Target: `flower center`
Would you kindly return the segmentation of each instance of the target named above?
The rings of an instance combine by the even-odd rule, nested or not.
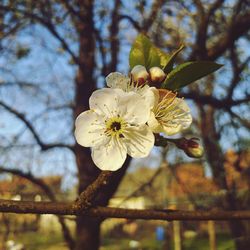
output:
[[[105,133],[109,136],[115,136],[122,137],[122,133],[123,133],[126,126],[126,123],[121,117],[117,116],[119,117],[114,117],[107,120],[106,123],[106,128]]]
[[[119,122],[113,122],[110,127],[114,132],[115,132],[121,129],[121,123]]]

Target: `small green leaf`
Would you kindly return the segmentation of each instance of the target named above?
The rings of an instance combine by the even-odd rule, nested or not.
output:
[[[162,69],[166,66],[167,62],[169,61],[170,55],[169,55],[163,51],[158,48],[157,47],[157,51],[160,58],[160,65]]]
[[[146,68],[149,69],[150,69],[150,68],[155,66],[160,67],[161,63],[161,59],[159,53],[158,54],[158,49],[156,47],[152,46],[150,49],[149,53],[149,57],[146,64]]]
[[[134,66],[138,65],[142,65],[146,67],[148,69],[154,66],[160,66],[161,60],[160,56],[156,47],[154,47],[150,40],[144,35],[140,34],[141,35],[138,35],[131,49],[129,57],[129,62],[131,70]]]
[[[166,74],[168,74],[173,68],[174,63],[175,59],[179,53],[183,50],[185,46],[183,45],[182,45],[170,56],[169,57],[169,58],[165,65],[164,64],[164,69],[163,69]]]
[[[166,79],[165,80],[162,85],[162,88],[165,88],[171,90],[177,90],[211,73],[219,69],[222,65],[214,63],[215,62],[200,61],[196,61],[198,62],[187,62],[178,66],[168,74]]]

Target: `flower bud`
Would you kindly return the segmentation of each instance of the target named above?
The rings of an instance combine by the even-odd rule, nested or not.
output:
[[[185,139],[187,138],[182,138],[177,144],[177,146],[185,152],[189,157],[196,158],[201,158],[203,156],[204,150],[203,148],[198,141],[200,140],[197,138]]]
[[[131,71],[132,78],[134,82],[141,84],[143,84],[148,80],[149,76],[149,74],[144,66],[140,65],[136,65],[136,67],[135,65]]]
[[[158,67],[153,67],[149,69],[150,77],[150,78],[152,82],[161,82],[165,79],[166,75],[162,69]]]
[[[190,157],[195,158],[201,158],[203,155],[204,151],[203,147],[199,144],[197,146],[193,147],[188,147],[186,151],[185,149],[185,153]]]

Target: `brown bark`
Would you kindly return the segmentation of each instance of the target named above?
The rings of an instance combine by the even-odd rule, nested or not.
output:
[[[210,220],[250,220],[250,211],[242,210],[233,211],[215,210],[208,211],[200,210],[192,211],[186,210],[160,209],[133,209],[115,208],[103,206],[95,206],[83,211],[74,206],[74,202],[44,202],[24,201],[2,200],[0,198],[0,212],[6,213],[27,214],[44,214],[67,215],[79,215],[98,218],[100,219],[107,218],[121,218],[134,219],[157,220],[166,220],[170,221],[175,220],[189,221]]]
[[[80,63],[75,83],[76,89],[74,116],[76,117],[83,111],[88,109],[88,101],[91,94],[96,88],[93,74],[95,65],[94,55],[95,51],[95,43],[93,35],[94,28],[92,19],[93,13],[93,8],[92,1],[85,0],[79,2],[81,21],[77,21],[76,26],[78,31],[80,44],[79,51],[79,57]],[[100,223],[98,220],[84,216],[78,216],[76,219],[76,240],[75,249],[77,250],[98,249],[99,243],[99,230]],[[96,178],[99,171],[97,169],[94,165],[91,159],[90,150],[77,145],[76,144],[75,149],[76,162],[78,169],[79,186],[78,188],[79,194]]]
[[[226,190],[225,198],[222,205],[225,210],[236,210],[240,208],[237,206],[238,202],[235,196],[235,193],[231,190],[227,183],[226,179],[226,175],[224,167],[224,156],[220,146],[218,142],[220,138],[216,130],[214,122],[214,110],[211,106],[206,109],[203,106],[201,109],[201,117],[203,117],[201,123],[201,129],[206,150],[208,162],[211,164],[214,180],[220,189]],[[229,224],[232,236],[234,238],[236,247],[237,250],[245,250],[249,249],[250,241],[246,234],[246,230],[242,221],[230,221]]]
[[[95,40],[94,35],[93,12],[93,1],[89,0],[79,0],[78,2],[80,19],[76,20],[75,23],[79,36],[79,60],[80,62],[75,83],[76,88],[75,105],[74,114],[75,118],[82,112],[88,109],[88,101],[90,96],[96,87],[94,76],[95,60]],[[84,216],[78,216],[76,220],[76,250],[82,250],[89,249],[94,250],[99,248],[100,227],[101,219],[91,218]],[[76,145],[75,150],[76,161],[78,169],[79,183],[79,189],[78,187],[79,195],[91,183],[95,180],[100,172],[93,163],[89,149]],[[121,170],[116,172],[111,178],[110,182],[107,186],[103,187],[102,192],[97,195],[93,202],[97,205],[101,205],[105,206],[116,190],[128,166],[130,159],[128,158]],[[112,70],[115,70],[114,65]]]
[[[100,241],[100,223],[101,223],[100,219],[98,219],[86,216],[78,216],[77,219],[76,238],[76,244],[75,249],[88,250],[92,250],[99,249]]]
[[[117,67],[118,61],[118,55],[119,51],[120,43],[118,36],[119,26],[119,9],[121,5],[121,1],[120,0],[116,0],[115,3],[115,5],[112,13],[110,31],[110,39],[111,59],[109,67],[109,71],[111,71],[106,73],[109,73],[115,71]]]

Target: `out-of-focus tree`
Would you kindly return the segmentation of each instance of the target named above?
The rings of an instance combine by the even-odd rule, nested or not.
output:
[[[238,143],[234,147],[241,151],[241,146],[238,142],[245,137],[250,126],[246,116],[249,99],[247,84],[248,77],[249,53],[247,46],[249,38],[250,21],[249,0],[222,1],[224,0],[204,1],[196,0],[190,1],[124,1],[120,0],[108,1],[74,0],[3,0],[0,5],[0,47],[1,53],[0,68],[2,73],[0,85],[1,95],[0,106],[4,109],[2,126],[6,126],[1,134],[2,164],[25,170],[32,169],[33,173],[39,173],[37,159],[42,159],[40,152],[47,158],[53,159],[49,151],[60,157],[67,155],[68,159],[75,158],[80,193],[97,177],[99,172],[91,160],[90,150],[75,144],[72,134],[74,117],[88,108],[88,98],[98,86],[102,86],[104,75],[121,68],[127,58],[127,45],[137,32],[145,33],[160,47],[168,51],[177,48],[182,43],[186,44],[185,59],[194,60],[216,60],[226,65],[219,75],[208,78],[198,85],[193,84],[181,94],[187,98],[191,99],[197,108],[197,114],[194,129],[203,139],[207,157],[215,180],[219,187],[227,191],[226,199],[222,202],[225,209],[238,209],[240,205],[234,192],[228,187],[224,169],[224,152],[227,140]],[[98,249],[101,219],[78,216],[76,220],[76,238],[67,239],[70,249]],[[109,185],[96,197],[93,204],[105,206],[116,190],[129,165],[129,158],[122,169],[117,171]],[[232,234],[236,241],[237,249],[247,249],[246,231],[241,221],[230,222]],[[50,161],[48,169],[53,168]],[[51,64],[46,64],[47,59]],[[48,165],[44,161],[43,166]]]
[[[226,177],[225,167],[225,149],[230,148],[228,141],[232,140],[237,151],[247,150],[242,143],[249,134],[250,124],[247,115],[249,111],[249,104],[250,98],[247,86],[249,75],[249,62],[250,56],[246,46],[249,42],[250,13],[249,6],[249,1],[235,1],[231,2],[225,1],[180,1],[169,8],[165,5],[162,12],[158,15],[154,25],[148,32],[155,39],[155,43],[164,48],[169,48],[177,46],[184,42],[190,50],[186,53],[185,57],[189,60],[216,60],[222,62],[225,66],[226,70],[217,75],[208,77],[200,84],[190,86],[182,95],[192,100],[196,105],[199,116],[195,123],[204,143],[207,159],[212,171],[213,177],[219,188],[226,191],[225,199],[223,200],[221,205],[226,209],[245,209],[250,206],[243,207],[243,202],[239,200],[233,187],[229,187]],[[249,243],[249,239],[247,229],[241,221],[230,222],[232,234],[235,239],[237,249],[246,249]],[[231,139],[236,136],[234,141]]]

